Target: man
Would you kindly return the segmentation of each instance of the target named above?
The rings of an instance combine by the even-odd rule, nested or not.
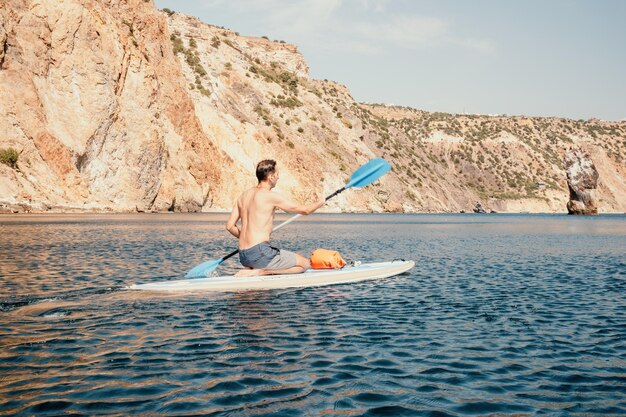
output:
[[[297,204],[287,197],[271,190],[277,185],[279,173],[275,160],[264,160],[258,163],[256,170],[258,185],[249,189],[241,194],[236,203],[226,224],[226,229],[234,236],[239,239],[239,252],[240,262],[246,269],[239,271],[235,276],[254,276],[261,275],[302,273],[310,267],[308,259],[296,253],[270,246],[269,241],[273,226],[274,213],[277,208],[289,213],[296,213],[306,215],[312,213],[325,204],[325,199],[305,205]],[[241,228],[236,224],[241,220]]]

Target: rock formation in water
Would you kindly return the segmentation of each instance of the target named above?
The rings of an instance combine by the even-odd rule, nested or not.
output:
[[[476,202],[474,209],[473,207],[473,212],[476,213],[486,213],[485,209],[483,208],[481,203],[480,202]]]
[[[20,155],[17,164],[0,163],[0,211],[196,211],[229,210],[237,194],[255,183],[254,166],[261,158],[275,158],[281,167],[280,189],[303,203],[316,195],[327,195],[344,185],[352,172],[372,157],[385,157],[394,170],[372,186],[340,194],[324,208],[331,211],[454,212],[471,209],[478,199],[492,211],[562,212],[569,193],[562,166],[565,147],[572,145],[586,148],[595,160],[602,180],[596,192],[603,211],[626,211],[626,123],[545,118],[466,115],[427,112],[406,108],[357,103],[344,85],[310,78],[304,57],[289,43],[245,36],[185,15],[157,10],[149,0],[2,0],[0,8],[0,149],[14,149]]]
[[[565,166],[567,174],[567,181],[570,197],[567,203],[567,209],[569,214],[576,214],[589,215],[598,213],[597,205],[594,194],[598,185],[599,174],[594,164],[589,155],[578,149],[569,149],[565,154]]]

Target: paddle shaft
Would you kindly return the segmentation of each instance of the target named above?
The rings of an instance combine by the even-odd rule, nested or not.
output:
[[[292,222],[301,216],[303,216],[300,214],[296,214],[296,215],[287,220],[279,225],[273,228],[272,232],[274,232]],[[342,187],[331,194],[325,198],[325,202],[342,192],[346,189],[346,187]],[[222,262],[237,254],[239,251],[239,249],[237,249],[222,258]]]

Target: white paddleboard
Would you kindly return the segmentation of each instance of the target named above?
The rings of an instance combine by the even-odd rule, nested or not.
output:
[[[415,265],[415,261],[407,261],[402,260],[388,262],[366,263],[355,266],[346,266],[342,269],[328,270],[309,270],[300,274],[242,277],[226,276],[192,279],[166,281],[142,284],[133,284],[127,288],[134,290],[159,291],[226,291],[259,290],[299,287],[307,287],[349,283],[384,278],[397,275],[408,271]]]

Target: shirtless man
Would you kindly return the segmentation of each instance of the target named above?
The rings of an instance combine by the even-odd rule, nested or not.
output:
[[[246,269],[239,271],[235,276],[250,276],[280,274],[291,274],[302,273],[310,267],[308,259],[296,253],[270,246],[269,241],[273,226],[274,213],[277,208],[289,213],[296,213],[306,215],[314,212],[325,204],[325,199],[305,205],[298,205],[287,197],[272,191],[279,179],[279,173],[274,160],[264,160],[258,163],[256,170],[258,185],[249,189],[241,194],[236,203],[226,224],[226,229],[234,236],[239,239],[239,252],[240,262]],[[241,220],[241,228],[236,224]]]

